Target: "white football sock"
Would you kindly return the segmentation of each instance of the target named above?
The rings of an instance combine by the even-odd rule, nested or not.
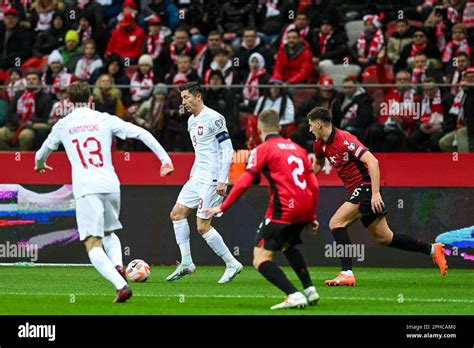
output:
[[[213,227],[209,231],[202,235],[210,247],[217,255],[223,259],[227,266],[237,263],[237,261],[233,256],[224,242],[222,237]]]
[[[119,238],[115,233],[111,233],[111,234],[103,238],[102,239],[102,243],[105,251],[107,255],[110,259],[113,262],[114,266],[123,266],[122,250],[121,243]]]
[[[348,271],[344,271],[340,272],[348,276],[353,276],[353,271],[351,270],[346,270]]]
[[[175,233],[176,240],[181,252],[181,264],[188,265],[192,263],[190,244],[190,230],[189,225],[187,219],[181,219],[183,220],[173,221],[173,225]]]
[[[108,280],[114,285],[117,290],[124,288],[127,284],[123,277],[119,274],[114,265],[105,252],[102,247],[95,247],[90,250],[88,254],[92,264],[101,275]]]
[[[430,255],[433,256],[435,251],[434,245],[432,243],[431,246],[431,250]]]

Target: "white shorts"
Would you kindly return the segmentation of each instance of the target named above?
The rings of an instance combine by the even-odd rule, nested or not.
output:
[[[185,206],[192,209],[196,209],[197,207],[197,212],[196,216],[202,219],[209,219],[209,217],[203,213],[204,209],[215,207],[219,206],[225,198],[217,194],[216,189],[216,185],[211,185],[200,183],[196,181],[192,180],[188,180],[182,189],[177,199],[177,203]],[[221,216],[223,214],[218,214],[217,217]]]
[[[120,206],[120,193],[110,193],[108,194],[89,194],[76,199],[76,216],[80,239],[81,241],[85,240],[88,236],[104,237],[104,232],[114,231],[122,228],[122,225],[119,220]]]

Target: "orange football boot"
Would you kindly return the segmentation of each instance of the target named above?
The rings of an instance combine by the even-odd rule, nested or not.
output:
[[[444,248],[442,243],[435,243],[433,244],[432,244],[434,248],[434,254],[432,255],[433,261],[439,268],[442,276],[446,276],[448,265],[447,267],[447,262],[445,257]]]
[[[341,272],[336,278],[329,280],[325,280],[325,285],[330,286],[355,286],[356,282],[355,277],[346,274]]]

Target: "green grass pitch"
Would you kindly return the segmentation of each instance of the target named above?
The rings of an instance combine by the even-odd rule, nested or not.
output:
[[[0,315],[27,314],[87,315],[105,314],[132,315],[144,314],[155,315],[355,315],[403,315],[407,314],[470,315],[474,314],[474,279],[472,270],[450,269],[446,277],[441,277],[437,268],[427,269],[399,269],[359,268],[355,271],[358,283],[355,287],[327,287],[322,284],[324,280],[336,276],[338,269],[333,267],[310,267],[313,279],[321,296],[319,305],[300,310],[269,311],[269,307],[284,300],[284,294],[270,284],[250,266],[245,267],[243,272],[229,284],[216,284],[225,267],[203,266],[197,265],[196,273],[169,284],[164,279],[175,267],[155,266],[148,281],[144,283],[131,283],[135,296],[125,304],[112,304],[115,294],[114,288],[91,267],[18,267],[4,266],[0,268]],[[300,287],[300,283],[289,268],[284,268],[287,275]]]

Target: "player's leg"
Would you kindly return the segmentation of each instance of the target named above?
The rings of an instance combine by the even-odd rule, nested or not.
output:
[[[196,182],[188,181],[183,187],[178,197],[177,202],[174,206],[170,214],[177,243],[179,247],[181,255],[181,261],[174,272],[166,278],[169,281],[177,280],[188,274],[192,274],[195,270],[195,266],[192,261],[190,243],[190,229],[187,219],[192,209],[197,208],[199,200],[199,193]]]
[[[122,229],[122,225],[119,220],[120,208],[120,194],[107,194],[103,195],[102,194],[105,207],[104,218],[105,237],[101,240],[106,253],[111,260],[122,277],[126,280],[125,272],[123,266],[122,246],[119,237],[113,232]]]
[[[223,275],[217,282],[221,284],[229,282],[237,275],[242,271],[243,265],[238,261],[237,261],[228,248],[219,232],[212,226],[212,218],[206,219],[197,216],[197,229],[206,242],[213,251],[218,256],[224,261],[226,265],[226,269]]]
[[[345,202],[336,212],[331,219],[329,223],[329,226],[333,234],[337,246],[342,245],[342,250],[348,250],[347,246],[352,244],[346,229],[356,221],[361,218],[361,214],[359,210],[359,205],[351,202]],[[352,271],[352,258],[347,255],[344,255],[340,257],[341,263],[341,273],[336,278],[325,281],[325,284],[331,286],[351,286],[355,285],[355,278]]]
[[[197,225],[197,230],[209,246],[226,264],[226,269],[223,275],[219,280],[218,283],[225,283],[229,282],[238,274],[242,271],[243,265],[238,261],[237,261],[228,248],[219,232],[212,226],[212,218],[210,218],[204,213],[204,209],[218,206],[223,202],[223,197],[218,195],[216,191],[216,186],[210,185],[201,185],[200,192],[200,197],[197,210],[197,217],[196,221]]]
[[[415,238],[407,234],[399,233],[395,233],[389,228],[386,217],[379,217],[368,226],[368,230],[371,235],[379,245],[397,248],[403,250],[415,252],[420,252],[432,256],[434,262],[440,269],[442,276],[446,275],[447,265],[443,247],[441,243],[437,243],[431,244]]]
[[[117,297],[114,302],[122,302],[131,297],[132,293],[126,282],[116,269],[114,265],[103,249],[102,240],[104,236],[104,205],[100,195],[86,195],[76,200],[76,215],[80,239],[84,244],[87,252],[92,264],[101,275],[112,283],[117,290]]]
[[[286,226],[282,224],[278,224],[267,221],[266,223],[262,222],[259,227],[256,238],[254,250],[253,265],[262,276],[286,294],[287,296],[284,302],[271,307],[271,309],[298,308],[304,308],[308,303],[306,296],[297,290],[297,289],[273,260],[273,252],[281,250],[283,245],[286,241],[284,231],[282,231]]]

